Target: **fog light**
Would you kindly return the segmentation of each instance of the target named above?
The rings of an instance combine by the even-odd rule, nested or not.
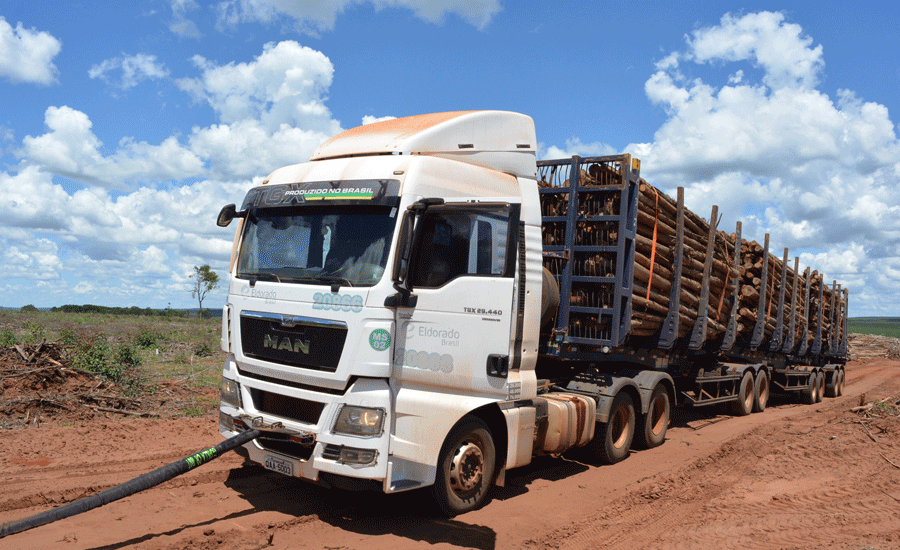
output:
[[[233,418],[229,415],[221,411],[219,413],[219,423],[221,427],[228,431],[234,432],[235,430]]]
[[[377,454],[377,450],[366,449],[362,449],[347,447],[341,448],[341,451],[337,462],[355,464],[369,464],[375,461]]]

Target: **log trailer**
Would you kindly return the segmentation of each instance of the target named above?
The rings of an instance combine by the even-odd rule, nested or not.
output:
[[[506,470],[529,464],[533,456],[589,445],[607,464],[626,459],[633,445],[647,449],[664,443],[672,406],[727,404],[736,416],[764,410],[771,391],[790,392],[806,403],[841,394],[847,353],[847,292],[782,257],[757,244],[718,230],[715,207],[708,222],[685,208],[682,189],[674,200],[640,178],[640,162],[628,154],[536,162],[535,126],[530,116],[500,111],[467,111],[414,116],[353,128],[323,143],[308,162],[278,169],[247,193],[240,210],[229,204],[219,214],[220,227],[238,218],[230,269],[231,283],[222,318],[222,348],[229,354],[223,368],[219,429],[227,439],[252,429],[261,434],[238,448],[244,456],[270,470],[339,488],[400,492],[430,486],[440,511],[451,516],[480,507],[492,485],[504,483]]]

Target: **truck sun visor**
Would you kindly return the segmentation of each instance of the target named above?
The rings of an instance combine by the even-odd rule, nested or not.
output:
[[[355,180],[281,184],[261,186],[252,189],[247,193],[242,206],[242,211],[249,208],[268,207],[297,206],[313,202],[341,200],[342,201],[365,201],[374,204],[383,204],[394,203],[398,201],[400,184],[399,180]]]

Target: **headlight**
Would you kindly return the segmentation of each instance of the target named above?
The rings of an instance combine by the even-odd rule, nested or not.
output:
[[[334,425],[333,432],[337,434],[343,434],[366,437],[372,437],[379,436],[382,432],[384,417],[384,410],[372,408],[345,405],[342,408]]]
[[[236,408],[241,408],[240,386],[239,383],[233,380],[223,377],[220,386],[220,391],[221,401]]]

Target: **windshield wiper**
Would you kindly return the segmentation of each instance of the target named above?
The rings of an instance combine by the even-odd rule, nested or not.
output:
[[[278,282],[282,282],[278,276],[273,273],[247,273],[243,274],[239,274],[249,279],[251,286],[255,285],[256,282],[260,280],[265,280]]]

